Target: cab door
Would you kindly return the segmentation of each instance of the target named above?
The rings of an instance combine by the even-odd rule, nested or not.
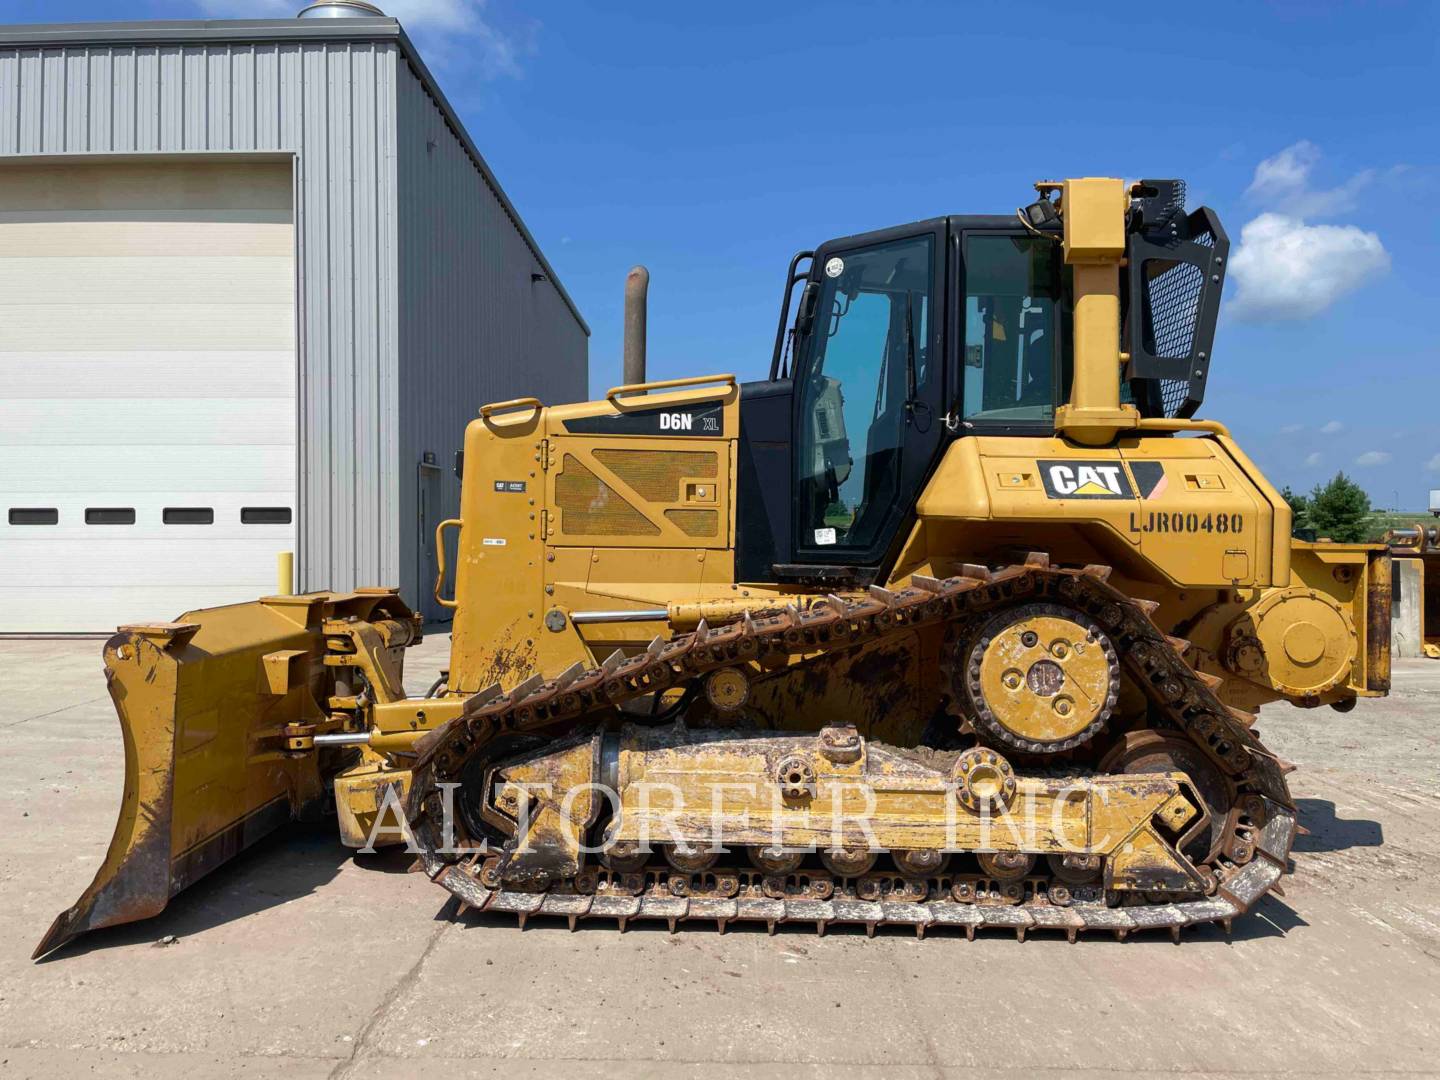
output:
[[[945,231],[943,223],[933,228],[894,230],[857,239],[834,241],[817,250],[805,317],[809,322],[795,376],[794,507],[795,561],[803,566],[879,567],[898,545],[902,528],[913,517],[915,500],[934,461],[944,434],[943,329],[940,295],[944,274]]]

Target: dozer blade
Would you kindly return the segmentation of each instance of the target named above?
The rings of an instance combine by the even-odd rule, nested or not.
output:
[[[323,619],[340,612],[366,616],[377,604],[404,609],[390,590],[373,594],[315,594],[277,597],[187,613],[176,622],[122,627],[104,646],[107,685],[119,715],[125,752],[124,792],[119,817],[104,862],[78,901],[58,916],[35,950],[36,958],[93,929],[142,919],[160,913],[170,898],[281,825],[317,805],[324,789],[316,752],[295,752],[294,737],[313,731],[327,700]]]

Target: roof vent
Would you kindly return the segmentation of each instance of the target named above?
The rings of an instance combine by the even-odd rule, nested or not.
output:
[[[378,7],[363,0],[320,0],[302,9],[296,17],[305,19],[322,18],[384,17],[384,12]]]

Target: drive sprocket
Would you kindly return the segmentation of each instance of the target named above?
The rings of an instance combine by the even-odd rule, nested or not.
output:
[[[996,614],[971,635],[954,638],[946,654],[952,693],[984,739],[1027,753],[1051,754],[1074,749],[1090,741],[1106,724],[1119,698],[1120,664],[1113,643],[1096,622],[1080,612],[1058,604],[1037,602],[1011,607]]]

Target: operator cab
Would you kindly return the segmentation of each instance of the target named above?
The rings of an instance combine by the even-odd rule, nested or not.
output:
[[[1073,275],[1064,258],[1059,221],[1029,222],[1018,216],[949,216],[831,241],[791,260],[769,379],[742,385],[737,517],[737,580],[815,586],[868,584],[893,563],[914,519],[916,501],[948,440],[970,434],[1045,436],[1054,435],[1056,410],[1069,398],[1073,366]],[[1190,416],[1201,401],[1219,290],[1203,288],[1204,277],[1175,243],[1200,250],[1207,261],[1229,244],[1208,209],[1183,217],[1183,184],[1147,180],[1153,196],[1137,198],[1128,243],[1133,250],[1123,292],[1143,297],[1129,343],[1133,362],[1121,396],[1145,415]],[[1192,375],[1197,351],[1203,370]]]

